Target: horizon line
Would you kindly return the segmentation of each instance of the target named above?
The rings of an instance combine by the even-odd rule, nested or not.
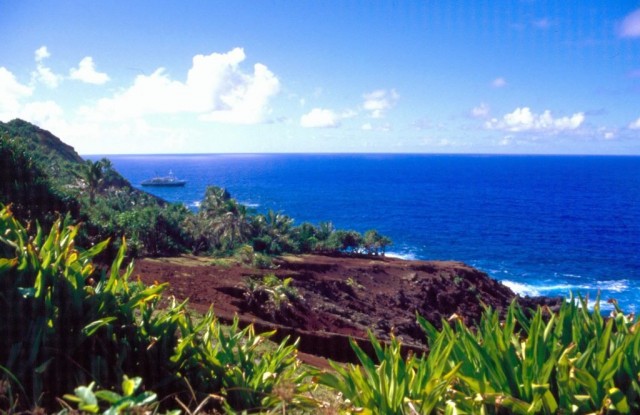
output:
[[[488,153],[479,152],[461,153],[453,153],[413,152],[307,152],[302,151],[298,152],[220,152],[184,153],[179,152],[175,153],[89,153],[84,154],[78,153],[81,157],[114,156],[195,156],[220,155],[252,155],[256,156],[277,155],[307,155],[330,156],[354,156],[358,155],[367,156],[511,156],[518,157],[529,156],[552,157],[640,157],[640,154],[633,154],[611,153],[612,154],[592,153]]]

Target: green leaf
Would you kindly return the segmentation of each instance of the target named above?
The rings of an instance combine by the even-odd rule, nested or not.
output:
[[[107,402],[112,405],[118,402],[124,398],[119,394],[112,391],[106,390],[100,390],[95,392],[95,395],[97,398]]]
[[[99,412],[99,407],[97,403],[97,399],[93,391],[93,387],[96,385],[93,381],[89,386],[81,386],[74,389],[75,395],[80,399],[78,407],[80,410],[95,413]]]
[[[625,414],[630,413],[630,408],[625,395],[620,389],[616,388],[611,388],[608,392],[608,396],[611,401],[612,406],[620,413]]]
[[[598,394],[598,385],[596,379],[589,373],[585,370],[575,367],[574,366],[573,372],[577,381],[586,388],[590,396],[597,400]]]
[[[18,264],[18,259],[16,258],[9,259],[5,258],[0,258],[0,273],[3,273],[14,267]]]
[[[128,378],[125,374],[122,383],[122,389],[124,397],[129,397],[133,395],[136,389],[141,385],[142,381],[141,377]]]
[[[107,318],[100,319],[86,325],[82,330],[85,335],[90,337],[94,335],[96,331],[97,331],[102,327],[107,325],[112,322],[117,320],[117,318],[115,317],[105,317]]]
[[[628,342],[625,341],[623,345],[616,350],[606,361],[602,367],[598,376],[597,380],[600,382],[606,382],[612,379],[615,374],[622,369],[622,361],[624,357],[624,351],[626,350],[626,346]]]
[[[104,251],[110,242],[110,238],[95,245],[91,248],[83,252],[80,256],[80,260],[82,261],[93,258],[99,254]]]

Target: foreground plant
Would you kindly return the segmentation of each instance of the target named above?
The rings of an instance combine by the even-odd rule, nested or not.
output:
[[[581,414],[602,413],[636,413],[640,411],[639,387],[640,337],[638,327],[640,323],[626,316],[616,307],[610,318],[603,319],[597,299],[593,313],[589,311],[587,299],[570,299],[556,312],[539,309],[530,318],[513,302],[502,320],[494,310],[487,309],[476,329],[471,329],[457,319],[452,326],[445,324],[440,332],[420,317],[419,321],[432,341],[445,335],[449,343],[455,345],[450,356],[450,366],[459,368],[454,401],[458,409],[467,413],[490,414],[495,413],[534,414],[575,413]]]
[[[369,337],[376,356],[377,364],[352,339],[351,346],[360,361],[360,366],[351,364],[344,367],[331,361],[331,365],[335,373],[326,372],[318,374],[317,380],[321,384],[340,392],[344,398],[352,405],[351,411],[367,414],[428,414],[437,410],[444,411],[447,405],[447,390],[453,383],[458,367],[449,368],[447,363],[454,344],[446,344],[447,336],[440,336],[433,344],[428,356],[419,356],[412,354],[405,360],[402,353],[400,342],[393,336],[389,344],[383,346],[370,332]]]
[[[186,327],[173,359],[179,362],[179,370],[192,382],[191,386],[197,392],[205,393],[216,390],[220,391],[223,407],[230,413],[240,410],[255,411],[279,408],[296,407],[300,408],[311,407],[315,404],[311,399],[305,397],[305,393],[312,387],[306,380],[308,375],[305,370],[300,370],[300,363],[297,357],[297,342],[289,343],[287,338],[272,348],[266,348],[263,343],[276,332],[265,333],[257,335],[252,324],[241,330],[237,317],[229,328],[218,323],[212,312],[208,312],[197,325]]]
[[[104,409],[103,414],[108,415],[114,415],[122,413],[148,413],[154,411],[157,407],[157,394],[147,391],[136,394],[142,383],[142,379],[138,377],[129,378],[125,375],[121,384],[122,394],[117,393],[109,390],[99,390],[94,392],[95,382],[93,382],[88,386],[80,386],[75,389],[73,395],[69,394],[65,395],[64,399],[76,405],[79,411],[91,413],[97,413]],[[67,413],[69,411],[62,411],[61,414]]]
[[[33,236],[13,216],[10,210],[2,207],[0,214],[0,312],[4,319],[0,327],[0,362],[15,378],[13,391],[23,391],[22,399],[33,406],[41,404],[51,405],[56,397],[72,389],[78,384],[96,380],[103,384],[114,384],[126,373],[149,375],[149,370],[158,371],[172,378],[164,366],[150,367],[163,358],[153,346],[153,339],[136,330],[140,323],[139,313],[149,308],[153,309],[165,286],[161,285],[149,287],[128,283],[132,270],[131,266],[121,273],[126,245],[124,241],[110,269],[97,273],[92,260],[106,248],[108,241],[100,243],[88,250],[77,249],[74,243],[79,227],[58,219],[48,233],[38,226]]]
[[[216,394],[222,401],[214,404],[232,409],[258,409],[297,405],[304,390],[303,373],[297,374],[296,344],[281,343],[273,350],[260,351],[256,348],[271,335],[256,335],[252,326],[240,330],[237,320],[226,332],[210,313],[197,323],[186,309],[186,302],[166,301],[159,307],[165,285],[146,286],[129,282],[133,269],[131,264],[122,272],[126,246],[123,241],[117,256],[109,269],[97,272],[92,260],[106,248],[108,240],[88,250],[77,249],[74,243],[79,227],[59,219],[47,234],[38,226],[34,235],[14,218],[9,209],[0,208],[0,350],[0,384],[5,391],[0,397],[0,410],[25,410],[41,407],[52,411],[57,405],[56,398],[67,394],[78,386],[94,384],[103,391],[115,390],[126,374],[144,380],[146,388],[164,396],[185,400],[197,391],[199,399]],[[114,400],[116,396],[105,392],[96,396]],[[132,403],[128,385],[122,397]]]

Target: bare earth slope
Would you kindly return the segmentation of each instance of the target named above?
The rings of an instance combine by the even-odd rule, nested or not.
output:
[[[347,342],[348,337],[365,338],[369,328],[380,338],[388,338],[392,332],[412,349],[424,348],[424,336],[416,322],[416,312],[438,326],[455,313],[468,323],[477,321],[485,304],[503,310],[516,296],[511,290],[480,271],[458,262],[423,261],[408,261],[393,258],[309,255],[280,257],[276,262],[278,268],[274,270],[259,270],[236,265],[228,267],[210,265],[210,259],[190,257],[150,259],[137,260],[134,271],[145,283],[170,282],[169,293],[180,299],[189,298],[192,307],[203,312],[212,305],[217,316],[223,320],[230,320],[236,315],[245,323],[255,323],[259,330],[277,328],[279,337],[290,335],[301,338],[300,351],[341,361],[351,361],[353,357]],[[244,294],[248,277],[272,273],[281,278],[290,277],[302,298],[276,313],[255,306],[249,307]],[[539,303],[557,304],[557,299],[528,299],[519,299],[524,306],[529,307]]]

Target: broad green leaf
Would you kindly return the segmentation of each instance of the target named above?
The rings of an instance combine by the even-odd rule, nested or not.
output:
[[[128,378],[125,374],[122,382],[122,386],[123,396],[128,397],[132,396],[136,389],[141,385],[142,381],[141,377]]]
[[[608,396],[611,401],[612,405],[618,413],[626,414],[630,413],[630,408],[626,397],[619,388],[611,388],[608,392]]]
[[[94,335],[96,331],[112,322],[117,320],[117,318],[115,317],[107,317],[102,319],[94,321],[95,322],[90,323],[83,328],[83,333],[89,337]]]
[[[112,405],[117,403],[123,399],[123,398],[124,397],[119,394],[112,391],[106,390],[100,390],[95,392],[95,396],[99,399],[107,402]]]

